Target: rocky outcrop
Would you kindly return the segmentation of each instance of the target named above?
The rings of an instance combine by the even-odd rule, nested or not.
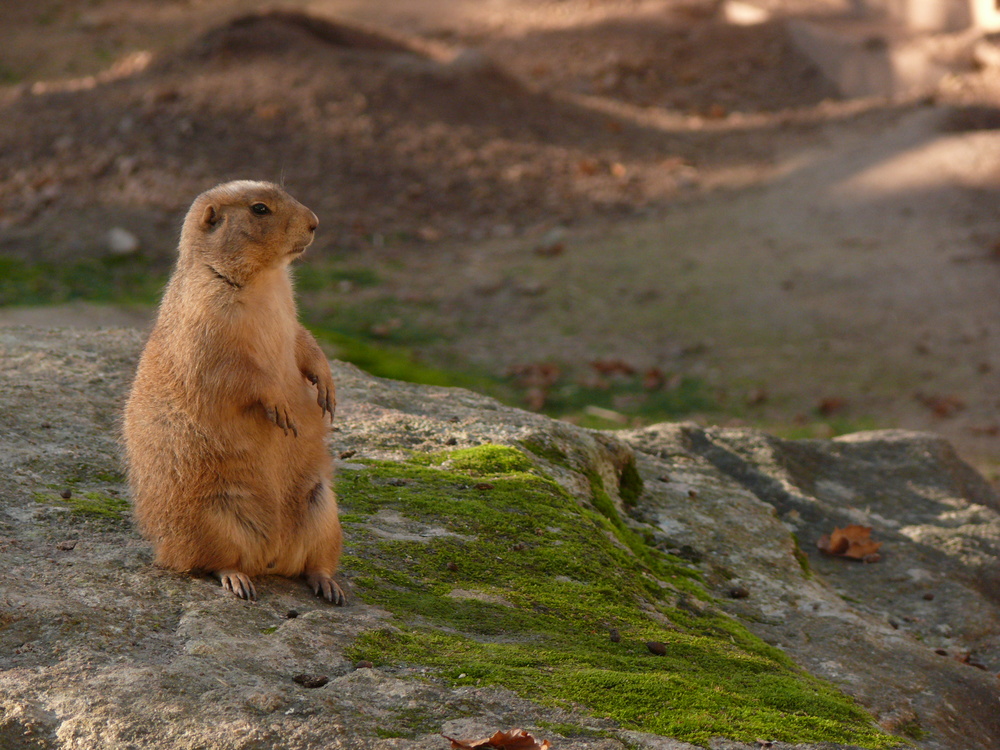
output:
[[[116,419],[142,342],[138,332],[2,329],[0,338],[0,619],[0,748],[447,748],[445,736],[475,739],[521,725],[559,748],[755,748],[757,739],[800,745],[888,747],[907,741],[924,748],[993,748],[1000,739],[1000,601],[1000,506],[990,487],[939,438],[916,433],[876,432],[827,441],[782,441],[754,431],[667,424],[617,434],[583,430],[470,393],[380,380],[334,362],[340,401],[332,448],[338,459],[339,491],[348,543],[342,576],[352,604],[330,608],[293,580],[262,579],[255,605],[224,594],[213,580],[159,571],[132,526],[116,443]],[[870,526],[881,545],[879,562],[866,564],[820,555],[819,536],[850,524]]]

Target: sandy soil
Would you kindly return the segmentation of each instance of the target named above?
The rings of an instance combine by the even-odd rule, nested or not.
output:
[[[551,361],[582,378],[598,358],[707,379],[721,402],[742,419],[778,426],[821,422],[928,429],[944,434],[988,473],[1000,465],[1000,405],[995,393],[999,222],[995,210],[1000,163],[996,84],[988,70],[951,81],[934,103],[839,102],[831,87],[791,45],[779,22],[746,28],[722,24],[709,2],[596,1],[528,2],[370,2],[331,0],[282,6],[308,9],[327,24],[288,15],[246,17],[266,4],[245,0],[90,3],[82,13],[75,4],[47,0],[14,10],[0,33],[0,212],[0,252],[25,257],[63,258],[106,253],[106,228],[119,224],[137,234],[147,256],[170,259],[180,216],[194,193],[235,176],[277,179],[318,212],[323,223],[315,251],[378,269],[380,288],[332,291],[329,305],[347,305],[384,298],[440,335],[421,346],[428,361],[470,363],[501,374],[513,366]],[[378,26],[369,34],[339,20]],[[79,323],[89,315],[75,307],[68,317]]]

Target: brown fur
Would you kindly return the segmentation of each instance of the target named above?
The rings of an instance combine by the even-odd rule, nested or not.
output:
[[[332,462],[325,442],[336,401],[329,364],[313,337],[298,322],[288,266],[311,243],[318,221],[313,213],[274,184],[243,181],[220,185],[197,197],[187,215],[182,230],[177,264],[163,297],[157,319],[141,358],[124,414],[124,442],[135,516],[142,533],[154,543],[157,564],[179,571],[207,571],[216,575],[227,589],[244,598],[256,598],[250,575],[306,576],[315,593],[340,604],[344,595],[333,579],[341,551],[341,531],[332,487]],[[269,212],[259,216],[252,207],[262,203]]]

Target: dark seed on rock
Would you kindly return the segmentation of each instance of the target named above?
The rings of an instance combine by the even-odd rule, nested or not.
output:
[[[928,592],[923,595],[923,599],[929,601],[930,601],[934,600],[935,596],[933,592]]]
[[[453,437],[449,437],[445,442],[445,444],[449,446],[453,446],[457,445],[457,438]]]
[[[451,561],[449,561],[446,566],[449,570],[454,572],[458,571],[459,567],[458,566],[455,562]]]
[[[656,655],[662,656],[666,654],[666,647],[664,643],[655,641],[648,641],[645,645],[650,652]]]
[[[355,450],[346,450],[339,453],[339,458],[343,460],[350,458],[357,454]]]
[[[364,669],[373,668],[373,663],[367,660],[361,660],[356,663],[355,668],[358,669]]]
[[[948,656],[948,652],[944,649],[935,649],[935,654],[942,656]]]
[[[69,489],[64,489],[59,492],[60,496],[64,499],[68,499],[72,497],[72,491]]]
[[[733,586],[728,590],[728,594],[731,598],[735,599],[739,599],[746,598],[750,595],[750,591],[746,587],[742,586]]]
[[[622,640],[619,631],[615,628],[609,628],[609,635],[610,641],[614,643],[618,643]]]
[[[293,677],[293,681],[306,688],[318,688],[323,686],[329,682],[329,677],[321,675],[300,674]]]
[[[287,619],[294,619],[299,616],[299,612],[294,609],[290,609],[285,615]]]

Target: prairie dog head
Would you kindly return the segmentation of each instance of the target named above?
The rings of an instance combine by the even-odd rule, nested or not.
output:
[[[187,213],[182,229],[180,249],[183,261],[204,263],[219,276],[234,286],[242,286],[263,270],[283,267],[296,258],[312,243],[318,220],[314,213],[272,182],[235,181],[216,186],[198,196]]]

